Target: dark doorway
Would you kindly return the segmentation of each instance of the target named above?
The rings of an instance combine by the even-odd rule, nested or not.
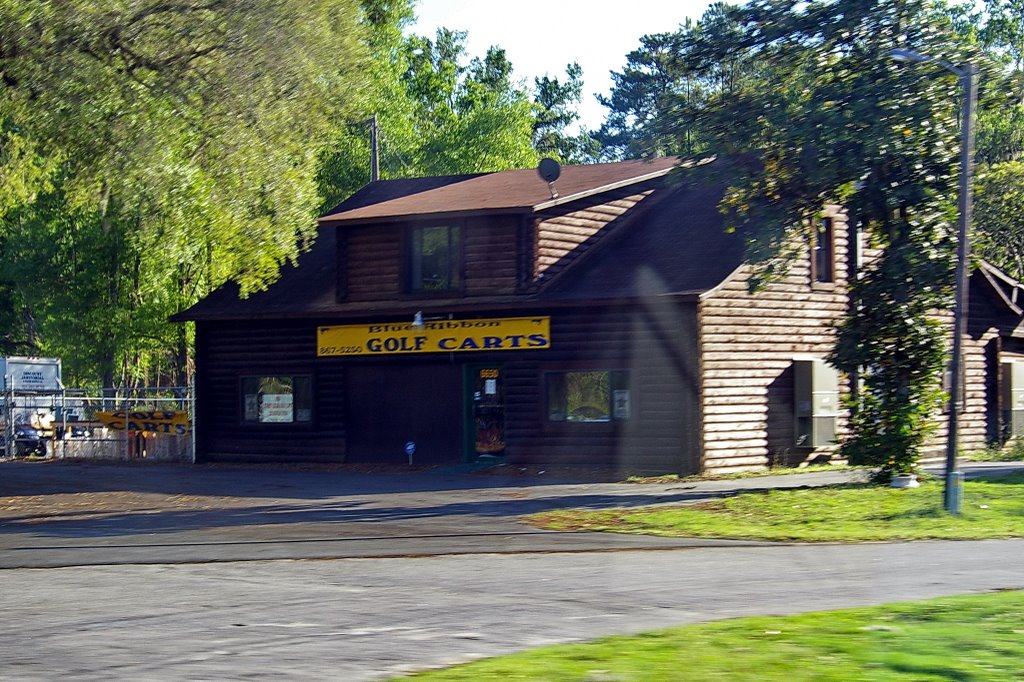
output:
[[[348,406],[347,437],[349,462],[408,463],[407,444],[413,443],[412,463],[418,465],[462,462],[462,443],[463,437],[461,372],[458,366],[428,366],[400,365],[396,366],[355,366],[348,369]]]

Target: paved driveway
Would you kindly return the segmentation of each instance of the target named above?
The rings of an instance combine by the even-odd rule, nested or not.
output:
[[[750,614],[778,614],[999,589],[1024,588],[1024,541],[889,543],[843,546],[680,541],[605,534],[563,534],[535,531],[516,521],[520,513],[562,506],[632,505],[686,501],[753,487],[818,485],[850,476],[845,472],[727,482],[681,483],[650,486],[435,474],[409,476],[237,469],[0,463],[0,560],[10,569],[1,571],[0,611],[5,623],[4,647],[0,647],[0,679],[35,680],[323,679],[368,680],[546,644]],[[331,561],[293,561],[307,556]]]
[[[538,476],[505,477],[435,473],[389,474],[203,467],[85,465],[58,463],[9,463],[0,465],[0,567],[35,567],[119,563],[156,563],[250,559],[415,556],[458,553],[537,551],[573,551],[643,547],[675,547],[724,543],[596,533],[552,533],[533,528],[518,520],[523,513],[562,507],[597,507],[683,502],[729,492],[737,482],[638,485],[615,483],[578,483]],[[813,477],[816,484],[847,479],[851,474],[842,471]],[[780,476],[777,485],[806,485],[809,480]]]
[[[863,475],[849,470],[726,481],[682,482],[646,485],[570,481],[543,475],[503,477],[460,473],[362,474],[340,471],[311,471],[244,468],[0,462],[0,568],[136,563],[171,563],[267,559],[420,556],[447,554],[603,550],[760,544],[731,541],[675,539],[601,533],[553,533],[532,528],[518,520],[522,514],[553,508],[627,506],[687,502],[743,490],[832,484]],[[974,470],[1019,468],[1024,465],[975,465]]]
[[[0,571],[5,632],[0,654],[0,680],[366,680],[549,644],[751,614],[781,614],[1024,586],[1024,541],[985,542],[704,548],[600,553],[479,554],[422,558],[346,559],[323,561],[254,561],[206,564],[98,566]]]

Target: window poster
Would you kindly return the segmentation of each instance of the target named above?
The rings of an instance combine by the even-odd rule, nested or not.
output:
[[[630,390],[626,389],[618,389],[613,391],[613,417],[617,420],[630,419]]]
[[[259,396],[255,393],[249,393],[244,395],[244,421],[257,421],[259,414]]]
[[[263,394],[261,397],[260,410],[260,422],[273,423],[290,422],[294,421],[293,414],[293,396],[290,394]]]

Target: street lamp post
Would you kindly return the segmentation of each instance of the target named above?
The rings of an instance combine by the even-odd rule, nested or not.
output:
[[[967,312],[969,241],[968,233],[972,214],[972,198],[971,189],[974,154],[974,124],[977,96],[977,68],[969,62],[957,67],[946,61],[903,48],[891,50],[890,55],[895,60],[918,62],[934,62],[958,77],[963,93],[959,189],[958,249],[955,276],[955,297],[953,315],[953,333],[950,386],[948,433],[946,448],[946,470],[944,496],[944,507],[950,513],[959,514],[961,507],[961,475],[958,469],[957,457],[959,404],[962,391],[962,340]]]

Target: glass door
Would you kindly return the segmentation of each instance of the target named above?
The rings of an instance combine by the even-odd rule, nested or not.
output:
[[[501,366],[491,365],[474,365],[467,368],[467,452],[469,459],[473,460],[483,456],[498,456],[503,455],[505,448],[504,397],[503,372]]]

